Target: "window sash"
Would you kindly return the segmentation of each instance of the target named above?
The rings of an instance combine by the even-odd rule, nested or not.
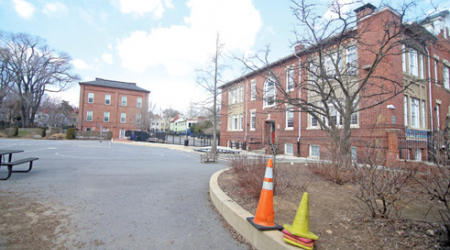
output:
[[[350,75],[355,75],[356,73],[357,66],[356,63],[356,48],[354,45],[346,50],[347,55],[347,59],[348,73]]]
[[[243,114],[240,114],[240,130],[243,130],[243,122],[244,124]]]
[[[285,154],[292,155],[293,155],[294,151],[294,147],[292,143],[286,143],[285,146]]]
[[[320,146],[318,145],[310,145],[310,156],[313,157],[320,157]]]
[[[233,115],[233,130],[237,130],[238,128],[238,115]]]
[[[111,96],[109,95],[105,95],[105,105],[110,105],[111,101]]]
[[[251,83],[251,100],[255,100],[256,98],[256,84],[255,80],[252,80]]]
[[[137,107],[140,108],[142,107],[142,98],[137,98]]]
[[[88,103],[94,103],[94,93],[88,93]]]
[[[450,90],[450,86],[449,67],[444,66],[443,73],[443,78],[444,88],[448,90]]]
[[[121,106],[127,106],[127,98],[128,97],[124,96],[122,98]]]
[[[110,112],[104,112],[104,122],[109,122],[110,114]]]
[[[417,51],[413,49],[410,49],[409,54],[409,59],[410,71],[409,73],[415,76],[418,76],[418,58]]]
[[[256,114],[255,112],[251,112],[251,125],[250,129],[254,130],[256,127]]]
[[[87,111],[86,120],[87,121],[92,121],[93,119],[93,111]]]
[[[265,87],[265,96],[264,100],[265,106],[271,106],[275,104],[275,82],[271,80],[270,80],[266,82]]]
[[[293,128],[294,126],[294,114],[293,109],[292,107],[288,107],[286,111],[286,128]]]
[[[290,68],[287,69],[286,77],[287,81],[286,86],[287,91],[293,91],[294,89],[294,69]]]
[[[412,97],[410,101],[411,119],[411,127],[418,128],[420,124],[419,119],[419,99],[413,98]]]
[[[121,113],[121,118],[120,122],[122,123],[126,123],[126,113]]]

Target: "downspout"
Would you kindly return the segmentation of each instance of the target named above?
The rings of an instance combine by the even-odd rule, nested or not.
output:
[[[433,112],[432,95],[432,91],[431,74],[431,56],[427,47],[426,45],[425,48],[425,49],[427,52],[429,60],[428,67],[428,74],[429,94],[429,102],[430,114],[430,118],[431,132],[435,131],[434,130],[433,117]]]

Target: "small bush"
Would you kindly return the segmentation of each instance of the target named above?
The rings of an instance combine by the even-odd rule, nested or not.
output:
[[[41,127],[41,134],[39,134],[43,137],[47,136],[46,135],[46,127]]]
[[[232,169],[236,174],[240,185],[250,196],[254,197],[258,197],[260,196],[267,163],[267,158],[263,156],[253,157],[242,155],[233,155],[230,160],[230,165]]]
[[[75,139],[75,128],[71,128],[67,129],[66,135],[66,139]]]
[[[12,136],[18,136],[19,132],[19,127],[18,126],[14,126],[12,132]]]

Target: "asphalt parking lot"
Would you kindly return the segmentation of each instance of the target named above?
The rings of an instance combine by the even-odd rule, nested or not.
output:
[[[61,141],[10,139],[0,139],[0,149],[18,149],[26,151],[12,156],[14,160],[33,156],[41,158],[34,163],[33,170],[28,173],[13,173],[10,179],[0,182],[0,198],[6,193],[20,195],[36,202],[50,204],[69,212],[70,222],[70,233],[58,234],[57,238],[70,238],[75,240],[64,241],[62,248],[109,249],[247,249],[247,247],[236,242],[229,234],[210,205],[208,191],[208,181],[213,173],[226,167],[226,164],[201,164],[199,154],[166,148],[148,147],[139,145],[92,141]],[[0,174],[6,174],[3,167]],[[73,242],[77,242],[78,246],[72,246]]]

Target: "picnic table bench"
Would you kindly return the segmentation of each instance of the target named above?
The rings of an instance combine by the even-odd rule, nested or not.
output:
[[[14,161],[12,161],[12,154],[17,153],[23,152],[23,150],[0,150],[0,167],[2,166],[6,166],[7,168],[7,176],[4,178],[0,178],[0,180],[5,180],[9,179],[12,173],[26,173],[30,171],[31,171],[33,165],[33,161],[40,159],[36,157],[31,157],[18,160]],[[27,170],[13,170],[13,166],[19,165],[29,163],[29,166]],[[8,161],[3,161],[5,160],[1,157],[5,155],[9,155]]]
[[[218,154],[215,152],[208,151],[208,152],[205,153],[207,154],[201,154],[201,163],[210,162],[210,161],[215,162],[217,162],[218,158]]]

